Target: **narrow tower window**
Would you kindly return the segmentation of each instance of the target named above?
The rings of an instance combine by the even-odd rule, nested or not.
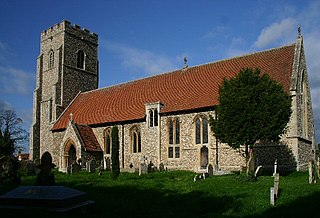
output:
[[[48,68],[51,69],[54,67],[54,53],[52,49],[49,54],[49,61]]]
[[[84,64],[85,60],[85,55],[83,51],[81,50],[79,50],[77,54],[77,68],[84,69],[85,63]]]

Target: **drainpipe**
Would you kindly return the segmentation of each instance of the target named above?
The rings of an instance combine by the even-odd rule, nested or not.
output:
[[[216,168],[219,169],[219,158],[218,160],[219,156],[218,141],[217,137],[215,135],[216,147]],[[215,120],[217,120],[217,113],[215,110]]]
[[[158,114],[158,118],[157,116],[158,122],[158,165],[157,163],[158,167],[159,168],[161,161],[161,118],[159,113]],[[158,110],[160,113],[160,110],[161,106],[159,104],[158,109]]]
[[[121,125],[122,129],[122,144],[121,142],[122,146],[122,168],[124,168],[124,125],[123,124]]]

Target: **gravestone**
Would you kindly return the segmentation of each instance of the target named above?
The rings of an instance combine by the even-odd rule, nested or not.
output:
[[[17,184],[20,183],[20,176],[18,175],[18,171],[20,167],[20,163],[18,159],[16,157],[10,156],[9,155],[5,157],[2,159],[1,160],[2,163],[0,167],[2,168],[1,170],[2,182],[9,183],[13,183]]]
[[[164,164],[162,163],[160,163],[159,167],[159,171],[164,171],[165,169]]]
[[[274,177],[274,191],[275,199],[279,198],[278,197],[279,189],[279,173],[276,173]]]
[[[110,157],[107,157],[106,160],[106,171],[110,171],[111,169],[111,162]]]
[[[207,172],[209,177],[213,175],[213,167],[210,163],[207,167]]]
[[[274,187],[271,187],[270,190],[270,203],[273,207],[275,204],[275,200]]]
[[[74,163],[70,165],[70,173],[73,174],[77,173],[81,170],[81,166],[75,162]]]
[[[95,160],[91,160],[86,163],[88,165],[86,165],[88,173],[89,172],[94,172],[95,170],[96,164]]]
[[[41,160],[41,164],[38,166],[36,167],[40,169],[40,171],[37,176],[37,185],[42,185],[47,186],[54,185],[55,183],[54,175],[51,171],[55,166],[56,165],[52,163],[52,158],[50,153],[48,152],[46,152],[42,155]]]
[[[316,183],[316,169],[314,160],[310,160],[308,164],[309,178],[309,184],[314,183]]]
[[[149,173],[153,173],[155,170],[154,165],[151,160],[147,167],[148,169],[147,168],[148,172]]]
[[[254,174],[254,178],[255,178],[261,174],[262,169],[262,165],[259,165],[256,170]]]
[[[139,175],[143,174],[147,174],[148,172],[148,165],[144,163],[141,163],[139,167]]]

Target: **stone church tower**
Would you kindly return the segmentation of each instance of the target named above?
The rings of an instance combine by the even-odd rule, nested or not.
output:
[[[56,150],[53,146],[54,137],[50,130],[57,119],[74,98],[81,92],[96,89],[98,86],[98,35],[76,25],[71,26],[70,22],[65,20],[46,30],[41,33],[40,54],[37,60],[37,66],[36,87],[34,91],[33,114],[33,122],[30,133],[30,158],[33,160],[40,159],[41,155],[47,150]]]

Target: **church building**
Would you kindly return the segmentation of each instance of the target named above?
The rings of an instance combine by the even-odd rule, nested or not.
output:
[[[314,126],[309,83],[302,35],[300,29],[295,43],[276,48],[196,66],[184,66],[180,69],[141,79],[103,88],[98,88],[99,75],[98,48],[98,35],[65,20],[41,33],[40,52],[37,61],[36,87],[34,91],[33,121],[30,140],[30,158],[35,161],[40,159],[44,152],[49,152],[59,170],[65,172],[68,166],[78,160],[85,161],[93,159],[102,164],[111,157],[112,147],[111,127],[118,126],[120,148],[119,155],[121,171],[125,171],[131,168],[138,169],[141,161],[151,162],[158,168],[160,164],[168,169],[187,170],[201,172],[210,164],[217,169],[238,171],[245,167],[244,147],[235,149],[218,141],[214,136],[209,125],[209,116],[216,117],[215,109],[218,104],[218,90],[224,78],[234,77],[244,68],[259,68],[263,74],[267,73],[273,79],[282,84],[292,100],[292,113],[286,132],[278,143],[257,143],[254,148],[254,152],[257,164],[267,168],[272,166],[277,158],[278,167],[294,170],[303,170],[307,168],[308,161],[315,158]]]

